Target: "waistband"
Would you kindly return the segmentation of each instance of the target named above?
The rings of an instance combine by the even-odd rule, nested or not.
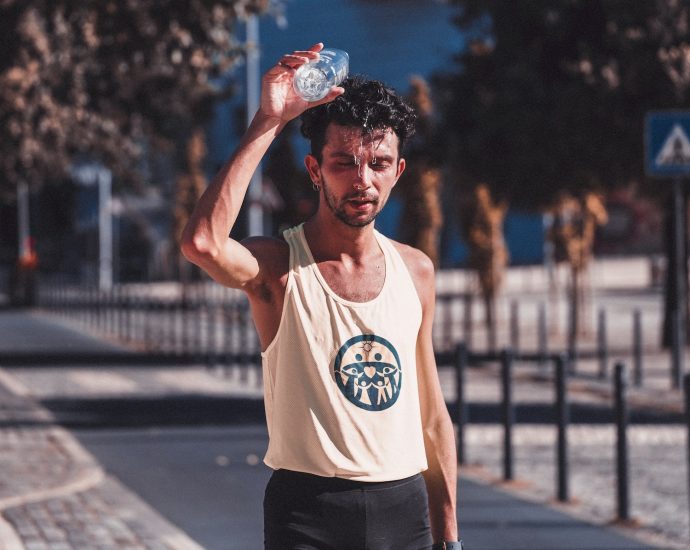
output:
[[[272,477],[279,481],[298,484],[312,488],[317,488],[325,490],[353,490],[357,489],[372,490],[390,488],[408,483],[416,480],[422,478],[422,474],[418,473],[406,478],[394,480],[369,482],[336,477],[326,477],[308,473],[283,469],[274,470]]]

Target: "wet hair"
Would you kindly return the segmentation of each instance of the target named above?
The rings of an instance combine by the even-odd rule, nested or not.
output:
[[[405,141],[414,134],[416,115],[413,109],[391,88],[385,86],[382,82],[367,79],[361,76],[353,76],[346,79],[341,85],[346,92],[331,102],[307,110],[301,116],[301,134],[311,142],[311,154],[321,163],[327,126],[332,123],[343,126],[358,127],[366,131],[378,130],[391,128],[399,139],[398,154],[401,155]]]

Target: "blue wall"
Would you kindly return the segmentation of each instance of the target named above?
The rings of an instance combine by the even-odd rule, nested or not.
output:
[[[350,73],[361,73],[385,82],[403,93],[407,92],[411,75],[420,75],[428,79],[434,72],[456,68],[452,59],[463,47],[463,37],[451,21],[457,10],[434,0],[391,0],[384,2],[360,0],[287,0],[286,7],[287,28],[282,28],[270,17],[261,17],[260,25],[262,74],[285,53],[305,48],[321,40],[325,45],[346,50],[350,55]],[[225,162],[238,142],[235,112],[244,105],[244,65],[237,68],[238,94],[234,99],[217,107],[215,119],[210,128],[209,151],[209,167],[212,173]],[[512,263],[535,263],[543,261],[541,216],[510,212],[504,225]],[[447,214],[442,243],[443,264],[447,266],[463,265],[467,258],[467,246],[461,241],[457,223]],[[378,230],[395,238],[402,209],[399,199],[393,196],[375,223]],[[299,156],[307,153],[307,143],[299,137],[294,143]],[[241,38],[244,32],[241,24],[238,29]]]

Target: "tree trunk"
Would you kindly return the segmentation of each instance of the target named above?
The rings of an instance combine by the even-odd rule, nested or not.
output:
[[[415,161],[416,165],[409,168],[403,175],[399,184],[404,203],[401,225],[401,240],[422,251],[431,259],[437,269],[440,263],[439,252],[439,237],[443,222],[443,217],[440,203],[441,175],[438,169],[430,168],[422,158]]]
[[[485,295],[484,297],[485,313],[485,324],[487,332],[487,341],[488,351],[492,353],[496,351],[497,347],[497,333],[496,310],[496,303],[495,296]]]
[[[581,282],[581,271],[579,267],[572,265],[570,270],[569,299],[568,343],[568,351],[575,355],[578,343],[581,295],[582,291]]]
[[[185,284],[193,280],[197,280],[200,273],[197,267],[187,262],[180,252],[180,241],[182,232],[207,184],[206,178],[203,169],[203,161],[206,154],[205,133],[201,127],[196,127],[192,132],[185,146],[186,152],[183,172],[178,177],[176,183],[172,230],[172,246],[171,255],[173,259],[171,263],[177,267],[178,279]]]

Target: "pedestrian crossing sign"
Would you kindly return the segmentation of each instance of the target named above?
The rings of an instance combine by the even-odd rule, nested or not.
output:
[[[646,118],[645,139],[645,169],[648,176],[655,177],[674,177],[690,175],[690,111],[657,111],[648,113]]]

